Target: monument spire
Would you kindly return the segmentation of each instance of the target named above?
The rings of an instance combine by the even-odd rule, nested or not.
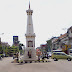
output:
[[[29,3],[29,9],[27,11],[26,9],[27,15],[27,30],[26,34],[34,34],[33,26],[32,17],[33,10],[30,9],[30,2]]]
[[[30,8],[30,0],[29,2],[29,10]]]

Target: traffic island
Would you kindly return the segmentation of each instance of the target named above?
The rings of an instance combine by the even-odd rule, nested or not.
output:
[[[27,61],[19,60],[18,64],[19,62],[19,64],[24,63],[24,64],[29,63],[46,63],[51,61],[45,60],[39,60],[31,61]]]
[[[12,63],[17,63],[21,64],[32,63],[43,63],[52,62],[47,59],[34,60],[33,61],[29,60],[26,60],[26,61],[22,59],[19,59],[15,58],[13,62],[12,60]]]

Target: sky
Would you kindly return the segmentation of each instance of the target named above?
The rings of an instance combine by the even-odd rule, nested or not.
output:
[[[33,21],[34,32],[36,35],[35,42],[35,46],[38,47],[41,45],[39,44],[45,44],[47,40],[49,40],[51,38],[56,36],[56,37],[61,35],[59,34],[63,34],[66,33],[67,29],[71,26],[72,26],[72,0],[5,0],[0,0],[0,33],[1,41],[4,42],[8,42],[11,46],[13,42],[13,36],[19,36],[19,41],[25,45],[26,45],[26,40],[25,36],[26,32],[27,20],[27,15],[26,10],[28,10],[29,6],[29,1],[30,1],[30,6],[33,11],[32,19]],[[1,34],[4,33],[3,35]]]

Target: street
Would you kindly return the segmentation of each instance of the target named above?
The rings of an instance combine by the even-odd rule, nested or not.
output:
[[[21,64],[21,65],[17,63],[10,63],[13,61],[12,57],[7,57],[9,58],[5,58],[1,61],[0,62],[0,72],[71,72],[72,70],[72,61],[62,60],[54,61],[51,59],[48,60],[51,62],[39,63],[31,63]]]

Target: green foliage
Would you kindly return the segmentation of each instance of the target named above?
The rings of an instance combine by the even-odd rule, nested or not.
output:
[[[51,48],[52,44],[51,39],[46,41],[47,42],[46,45],[46,51],[51,51]]]
[[[5,53],[3,54],[8,55],[9,53],[9,46],[3,45],[4,46],[0,45],[0,54],[1,54]]]
[[[10,50],[11,52],[10,46],[5,46],[4,51],[6,56],[9,56],[10,54]]]
[[[2,46],[0,44],[0,54],[4,53],[3,52]]]
[[[22,46],[25,46],[21,43],[19,43],[19,48],[20,54],[23,54],[24,52],[22,48]]]
[[[19,52],[19,47],[18,46],[14,46],[14,45],[10,47],[11,46],[4,46],[0,45],[0,54],[1,54],[5,53],[6,56],[10,56],[11,54],[11,56],[16,53]]]
[[[4,55],[2,54],[0,54],[1,57],[4,57]]]
[[[14,46],[14,44],[11,48],[11,53],[14,54],[18,52],[19,52],[19,47],[18,46]]]
[[[50,45],[51,45],[51,39],[49,40],[47,40],[47,44]]]

